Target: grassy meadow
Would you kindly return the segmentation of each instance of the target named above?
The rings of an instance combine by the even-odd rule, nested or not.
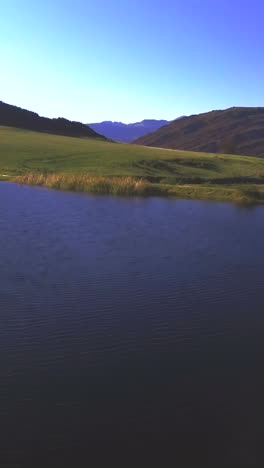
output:
[[[264,202],[264,159],[250,157],[171,150],[95,140],[94,139],[66,137],[5,127],[0,127],[0,180],[12,180],[17,182],[47,186],[54,188],[120,195],[162,195],[189,198],[221,200],[230,200],[239,202],[250,201]]]

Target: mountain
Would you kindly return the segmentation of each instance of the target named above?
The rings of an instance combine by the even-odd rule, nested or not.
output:
[[[67,136],[82,137],[99,138],[106,139],[97,133],[86,125],[79,122],[73,122],[63,118],[56,118],[52,119],[44,117],[40,117],[37,113],[26,110],[0,101],[0,125],[13,127],[42,132]]]
[[[264,157],[264,107],[234,107],[224,110],[218,110],[196,115],[189,116],[172,122],[155,132],[137,139],[134,143],[141,145],[165,148],[204,152],[235,154]]]
[[[136,139],[148,133],[152,132],[169,123],[168,121],[164,120],[144,120],[141,122],[126,124],[119,122],[106,121],[99,123],[92,123],[88,124],[90,128],[110,139],[121,142],[131,142]]]

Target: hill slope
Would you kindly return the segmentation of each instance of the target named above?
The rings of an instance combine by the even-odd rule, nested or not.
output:
[[[13,175],[26,173],[32,171],[66,172],[78,174],[88,172],[95,175],[128,176],[140,176],[159,181],[171,183],[183,183],[186,179],[191,180],[195,183],[228,179],[232,182],[235,177],[264,177],[264,159],[226,155],[221,155],[162,149],[128,144],[116,143],[90,138],[73,138],[30,131],[0,126],[0,174],[8,174]]]
[[[169,123],[168,121],[164,120],[144,120],[141,122],[126,124],[119,122],[106,121],[99,123],[94,123],[88,124],[90,128],[110,139],[121,142],[131,142],[136,139],[148,133],[152,132]]]
[[[219,152],[252,156],[264,157],[264,107],[248,108],[238,108],[234,107],[226,110],[215,111],[183,118],[179,120],[175,121],[151,134],[145,136],[135,141],[136,144],[158,147],[196,151],[219,153]]]
[[[6,180],[11,179],[19,182],[80,191],[95,191],[99,193],[116,193],[128,195],[127,186],[132,187],[131,194],[142,194],[142,188],[147,194],[176,196],[182,198],[190,198],[241,201],[254,198],[259,202],[264,201],[264,160],[252,157],[208,154],[162,149],[111,142],[93,138],[73,138],[30,131],[0,126],[0,179]],[[142,178],[147,182],[139,182],[139,187],[137,181]],[[134,181],[127,180],[133,176]],[[256,183],[255,188],[249,184]]]
[[[80,137],[101,138],[105,139],[103,136],[99,135],[93,130],[86,125],[79,122],[73,122],[63,118],[49,119],[51,118],[40,117],[37,113],[26,110],[0,101],[0,125],[2,125],[48,133],[50,133],[68,136]]]

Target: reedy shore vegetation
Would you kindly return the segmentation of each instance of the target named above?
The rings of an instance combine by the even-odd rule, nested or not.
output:
[[[165,196],[192,199],[235,201],[243,203],[253,202],[260,203],[264,202],[264,159],[251,157],[170,150],[102,141],[93,139],[66,137],[16,129],[7,127],[0,127],[0,179],[26,184],[45,186],[57,189],[80,191],[102,194],[133,196]]]
[[[11,178],[11,181],[22,184],[41,186],[54,189],[67,190],[81,192],[87,192],[100,195],[139,196],[137,197],[156,196],[161,196],[174,197],[186,199],[195,199],[214,200],[231,201],[241,203],[260,203],[264,202],[264,186],[245,185],[230,187],[218,185],[175,185],[152,183],[143,179],[136,179],[132,177],[123,177],[93,176],[86,174],[82,175],[56,174],[29,173]]]
[[[12,180],[18,183],[30,185],[34,185],[43,186],[55,189],[68,190],[82,192],[88,192],[96,194],[132,196],[144,196],[162,193],[158,184],[152,184],[141,179],[135,179],[131,177],[118,177],[96,176],[85,174],[81,175],[53,174],[29,173],[24,175],[15,177]]]

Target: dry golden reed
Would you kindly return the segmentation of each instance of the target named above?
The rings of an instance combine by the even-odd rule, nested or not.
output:
[[[109,195],[132,196],[166,196],[187,199],[216,200],[231,201],[239,203],[263,203],[264,199],[264,187],[258,187],[249,185],[235,186],[211,185],[173,185],[151,183],[143,179],[138,179],[131,177],[125,177],[97,176],[86,174],[75,175],[59,173],[35,173],[31,172],[24,175],[14,177],[10,180],[17,183],[23,184],[44,186],[49,188],[82,192],[88,192],[96,194]]]
[[[132,177],[117,177],[95,176],[87,174],[80,175],[58,174],[29,173],[24,175],[18,176],[13,178],[13,181],[19,183],[23,184],[45,186],[50,188],[83,192],[88,192],[100,194],[120,195],[129,196],[145,196],[158,194],[160,188],[149,182],[142,179],[136,179]]]

